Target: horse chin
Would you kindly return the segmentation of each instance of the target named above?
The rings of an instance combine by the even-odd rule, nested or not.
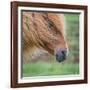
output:
[[[56,57],[57,62],[59,62],[60,63],[65,61],[67,59],[63,57],[59,58]]]

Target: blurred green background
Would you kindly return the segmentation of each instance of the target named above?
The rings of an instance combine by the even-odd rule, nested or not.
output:
[[[69,52],[67,60],[63,61],[65,62],[59,63],[56,61],[54,56],[51,56],[47,54],[44,55],[44,58],[41,54],[42,57],[38,57],[34,59],[30,60],[32,59],[26,60],[28,61],[24,60],[23,59],[22,72],[23,77],[39,76],[59,75],[66,75],[79,74],[79,14],[65,14],[66,26],[66,37],[69,49]]]

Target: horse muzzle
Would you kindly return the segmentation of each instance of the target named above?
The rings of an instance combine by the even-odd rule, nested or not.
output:
[[[66,60],[67,56],[67,49],[58,49],[60,50],[56,51],[56,59],[58,62],[62,62],[62,61]]]

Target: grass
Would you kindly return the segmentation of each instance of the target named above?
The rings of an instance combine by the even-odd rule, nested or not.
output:
[[[40,76],[49,75],[47,76],[52,75],[66,75],[75,74],[73,75],[78,74],[79,74],[79,65],[77,62],[76,64],[70,63],[46,63],[38,62],[38,63],[24,64],[23,69],[23,75],[24,77],[35,76]]]

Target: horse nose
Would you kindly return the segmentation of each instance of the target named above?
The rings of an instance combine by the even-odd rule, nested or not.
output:
[[[56,53],[56,60],[59,62],[61,62],[65,60],[67,56],[67,50],[65,49],[59,49]]]

